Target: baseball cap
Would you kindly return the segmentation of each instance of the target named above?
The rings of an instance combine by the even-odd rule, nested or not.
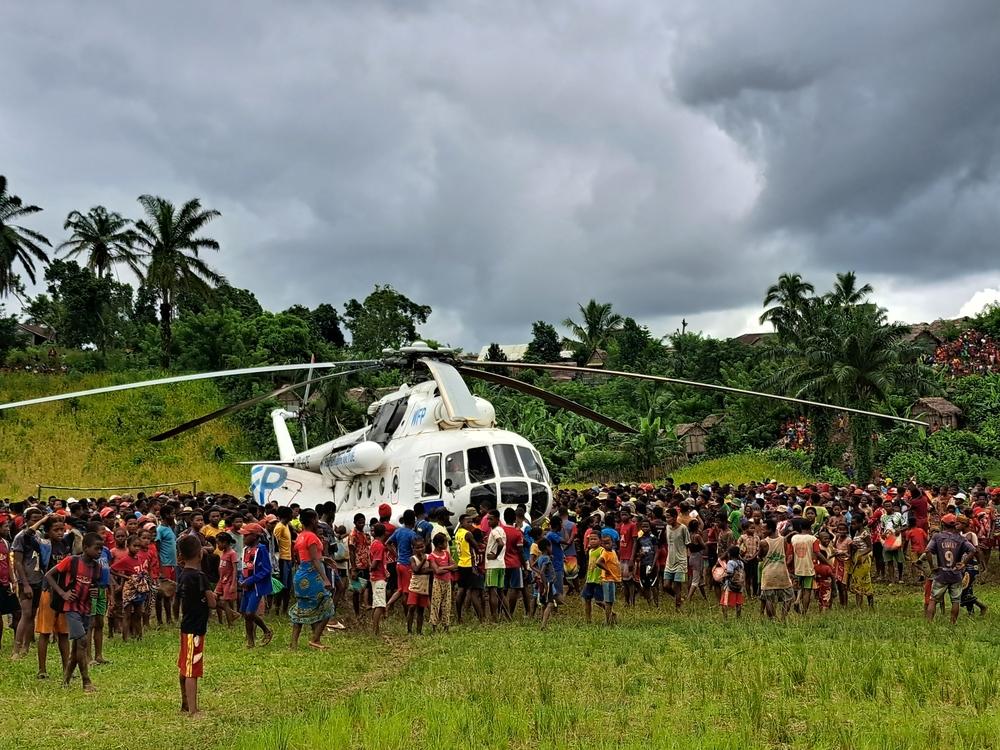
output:
[[[957,521],[955,514],[949,513],[944,515],[941,519],[942,524],[946,526],[954,526]]]
[[[380,518],[384,516],[391,516],[391,507],[388,503],[383,503],[378,506],[378,513]]]
[[[251,523],[242,525],[240,532],[243,535],[248,535],[250,534],[260,536],[264,535],[265,531],[263,527],[258,523]]]

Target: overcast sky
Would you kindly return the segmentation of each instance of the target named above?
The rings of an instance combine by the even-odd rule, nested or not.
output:
[[[363,297],[375,283],[388,283],[435,310],[424,333],[459,346],[526,342],[534,319],[558,322],[589,297],[609,302],[662,335],[681,323],[720,336],[756,330],[762,295],[780,272],[798,271],[824,289],[838,270],[855,269],[895,318],[912,322],[972,312],[1000,294],[1000,2],[942,3],[470,2],[58,2],[6,3],[0,15],[0,168],[15,193],[46,210],[31,223],[58,244],[66,212],[99,204],[135,216],[137,195],[149,192],[180,202],[194,196],[223,213],[209,231],[223,244],[214,262],[235,286],[252,288],[269,309]]]

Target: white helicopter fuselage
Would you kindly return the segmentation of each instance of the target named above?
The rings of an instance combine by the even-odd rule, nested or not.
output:
[[[285,420],[296,415],[280,409],[271,412],[282,465],[265,463],[253,465],[251,491],[258,503],[313,507],[332,500],[337,505],[336,522],[352,527],[355,514],[362,513],[366,520],[378,516],[378,506],[389,504],[394,522],[403,512],[421,501],[428,512],[443,505],[458,517],[470,505],[502,509],[524,504],[530,517],[537,518],[551,508],[550,478],[538,451],[521,435],[496,428],[494,407],[486,400],[475,398],[477,416],[458,422],[449,420],[433,380],[410,387],[404,386],[369,406],[371,425],[300,453],[295,451]]]

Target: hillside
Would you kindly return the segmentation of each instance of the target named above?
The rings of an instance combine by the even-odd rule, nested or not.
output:
[[[253,458],[234,425],[221,419],[177,438],[154,445],[146,439],[167,427],[223,406],[222,395],[211,382],[193,382],[29,407],[0,413],[0,497],[22,498],[35,493],[37,483],[71,486],[137,485],[197,479],[200,487],[243,494],[248,484],[248,467],[233,465],[233,461]],[[26,373],[1,373],[0,378],[0,402],[127,382],[136,377],[135,373],[87,375],[37,375]],[[140,377],[153,378],[161,374],[152,372]]]

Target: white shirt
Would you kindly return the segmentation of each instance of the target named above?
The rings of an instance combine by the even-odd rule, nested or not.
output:
[[[505,569],[505,564],[503,550],[506,543],[506,534],[500,525],[492,529],[487,537],[485,567],[487,570],[492,569]],[[495,559],[489,559],[493,553],[497,554]]]

